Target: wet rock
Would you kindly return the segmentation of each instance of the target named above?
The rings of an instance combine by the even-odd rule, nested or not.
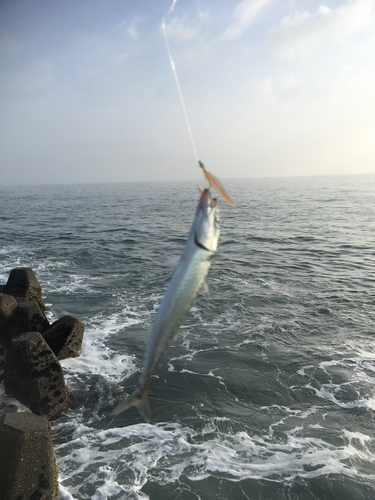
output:
[[[14,297],[18,304],[19,304],[23,302],[27,302],[27,301],[26,297]]]
[[[41,334],[37,332],[30,332],[12,338],[9,344],[4,371],[4,385],[7,393],[29,407],[34,413],[45,416],[49,419],[56,418],[61,412],[69,407],[69,399],[66,389],[61,365]]]
[[[47,310],[42,299],[42,289],[34,273],[31,268],[14,268],[10,274],[7,282],[3,289],[4,293],[18,297],[25,297],[29,301],[36,301],[42,311]]]
[[[35,301],[29,301],[25,302],[21,302],[10,317],[8,317],[6,322],[0,331],[0,342],[3,346],[8,347],[11,338],[17,335],[32,331],[36,331],[42,333],[48,329],[50,325],[44,314],[40,309],[38,305]]]
[[[4,369],[5,365],[6,355],[6,350],[0,343],[0,383],[3,379]]]
[[[49,421],[44,417],[39,416],[26,412],[21,413],[9,413],[0,417],[0,497],[5,500],[56,500],[58,495],[57,479],[55,462]]]
[[[51,327],[42,334],[44,338],[58,359],[60,360],[71,357],[76,357],[80,355],[84,330],[84,325],[80,320],[68,315],[61,318],[51,325]]]
[[[10,295],[2,293],[0,293],[0,329],[2,329],[13,313],[18,306],[18,303],[14,297]]]
[[[0,293],[0,345],[1,345],[7,342],[1,340],[4,335],[4,330],[9,320],[9,319],[17,308],[18,304],[16,300],[12,295],[8,295],[4,293]]]

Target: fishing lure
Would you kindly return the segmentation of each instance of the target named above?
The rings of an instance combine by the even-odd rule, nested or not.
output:
[[[209,190],[212,187],[226,200],[235,208],[235,204],[232,200],[223,186],[219,179],[209,172],[206,169],[204,165],[201,161],[198,160],[199,165],[202,169],[205,177],[209,183]]]

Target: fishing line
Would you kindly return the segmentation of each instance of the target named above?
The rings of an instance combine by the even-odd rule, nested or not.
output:
[[[202,168],[204,176],[209,183],[209,189],[212,187],[218,191],[232,206],[235,206],[234,202],[232,201],[219,179],[205,169],[204,164],[199,159],[199,158],[192,130],[184,99],[178,76],[175,63],[171,51],[167,34],[166,27],[165,18],[172,13],[178,0],[172,0],[172,3],[168,11],[162,16],[145,7],[133,0],[127,0],[127,1],[140,7],[157,17],[162,17],[162,21],[161,26],[165,42],[170,63],[176,84],[186,123],[193,151],[197,162],[200,168]]]
[[[170,8],[167,13],[163,16],[162,21],[162,29],[167,51],[172,69],[176,84],[178,92],[184,115],[191,143],[196,160],[199,162],[199,158],[191,127],[190,122],[184,100],[175,64],[171,51],[167,35],[166,30],[165,18],[173,11],[176,4],[178,0],[173,0],[172,4]]]
[[[232,201],[219,179],[206,170],[204,164],[199,159],[199,158],[190,123],[178,76],[175,63],[172,55],[166,31],[165,19],[173,10],[178,0],[173,0],[170,8],[166,14],[162,17],[162,29],[168,54],[176,84],[185,119],[191,143],[194,154],[200,168],[202,168],[204,176],[209,183],[209,189],[212,187],[218,191],[234,208],[235,205],[233,201]]]
[[[173,11],[178,0],[173,0],[171,6],[167,12],[163,15],[158,14],[150,9],[144,6],[133,0],[127,0],[128,2],[141,8],[145,10],[153,15],[157,17],[162,18],[161,26],[163,34],[170,63],[176,84],[186,123],[193,151],[197,162],[199,163],[199,159],[195,142],[191,126],[186,107],[175,64],[170,47],[168,38],[166,28],[165,18],[169,16]]]

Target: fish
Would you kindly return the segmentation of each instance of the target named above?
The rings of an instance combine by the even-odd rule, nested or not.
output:
[[[209,190],[205,189],[201,194],[193,223],[185,246],[158,310],[152,326],[149,332],[148,340],[144,356],[143,369],[137,387],[127,399],[121,402],[112,410],[111,415],[118,415],[133,406],[137,407],[143,417],[147,422],[151,422],[151,414],[146,392],[148,384],[154,371],[170,345],[177,335],[180,326],[191,305],[202,287],[206,288],[208,271],[216,254],[220,229],[219,211],[217,199],[212,197]]]

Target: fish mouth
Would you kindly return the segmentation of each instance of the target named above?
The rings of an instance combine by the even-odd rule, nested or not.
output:
[[[199,202],[199,208],[202,209],[206,207],[215,208],[218,202],[216,198],[212,198],[208,188],[206,188],[202,193]]]

